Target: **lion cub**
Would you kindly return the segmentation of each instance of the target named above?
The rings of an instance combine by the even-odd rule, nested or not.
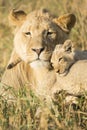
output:
[[[70,40],[66,40],[63,45],[57,45],[54,51],[51,59],[52,65],[54,68],[56,74],[57,80],[57,81],[54,87],[53,88],[53,92],[57,91],[58,90],[63,90],[61,89],[68,91],[69,93],[78,94],[79,92],[83,92],[83,90],[87,90],[87,59],[86,61],[87,57],[87,51],[83,51],[75,50],[73,42]]]
[[[87,60],[87,50],[85,51],[83,51],[75,49],[75,45],[74,42],[73,42],[69,39],[65,41],[63,45],[56,45],[55,49],[52,56],[51,61],[52,65],[56,71],[57,72],[60,74],[66,75],[70,69],[71,66],[79,60]]]

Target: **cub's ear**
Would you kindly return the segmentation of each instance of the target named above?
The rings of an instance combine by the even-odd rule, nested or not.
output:
[[[12,52],[10,60],[8,64],[7,69],[11,69],[16,66],[16,65],[22,61],[18,55],[15,51],[14,49],[13,52]]]
[[[75,15],[70,13],[68,14],[64,14],[66,15],[61,16],[58,18],[54,18],[53,21],[63,30],[67,33],[69,33],[74,25],[75,25],[76,19]]]
[[[74,49],[74,42],[73,42],[69,39],[65,41],[63,45],[63,47],[66,53],[67,52],[72,52]]]
[[[12,11],[11,9],[9,16],[8,15],[9,20],[11,23],[12,24],[16,26],[21,25],[24,21],[26,18],[26,13],[25,12],[21,10],[17,10],[13,9]]]

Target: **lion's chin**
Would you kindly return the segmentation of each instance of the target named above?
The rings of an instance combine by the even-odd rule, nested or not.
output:
[[[40,68],[47,67],[48,68],[50,64],[51,63],[47,60],[41,60],[37,59],[39,60],[35,60],[30,63],[30,66],[33,68]]]

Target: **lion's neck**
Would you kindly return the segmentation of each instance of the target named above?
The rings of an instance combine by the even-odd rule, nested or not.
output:
[[[51,67],[49,63],[35,63],[37,64],[33,63],[35,64],[31,63],[30,66],[32,76],[30,80],[31,80],[33,87],[37,88],[38,87],[42,88],[48,86],[46,85],[50,83],[50,81],[48,82],[50,75],[53,75],[50,73],[54,73],[50,70],[51,68]]]
[[[42,81],[45,75],[49,72],[50,66],[50,64],[48,63],[37,61],[35,62],[34,62],[30,64],[31,72],[33,74],[33,78],[34,76],[35,80],[39,81],[37,80],[41,81],[40,80]],[[36,77],[36,75],[37,75],[37,76]]]

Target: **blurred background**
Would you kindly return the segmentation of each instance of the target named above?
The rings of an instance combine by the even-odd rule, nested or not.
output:
[[[45,8],[46,8],[53,14],[59,16],[66,13],[74,13],[76,16],[77,21],[76,24],[71,33],[70,36],[71,39],[76,42],[76,46],[79,48],[84,50],[87,49],[87,28],[86,30],[87,24],[87,0],[0,0],[0,78],[6,66],[9,59],[13,44],[13,35],[11,27],[9,24],[8,17],[8,15],[11,9],[15,8],[18,9],[22,9],[27,13],[28,13],[36,9]]]

